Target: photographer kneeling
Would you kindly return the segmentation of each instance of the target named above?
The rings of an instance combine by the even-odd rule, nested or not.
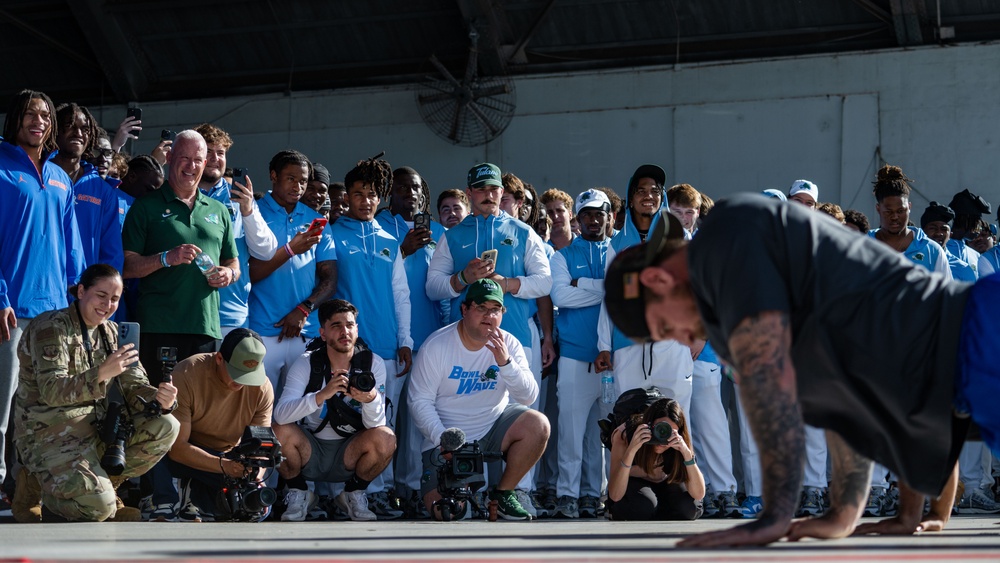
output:
[[[694,520],[701,516],[703,510],[701,501],[706,491],[704,478],[696,463],[685,416],[678,402],[672,399],[663,398],[652,403],[643,414],[634,416],[614,430],[611,439],[610,475],[608,481],[608,508],[613,520]]]
[[[279,474],[286,479],[289,489],[286,498],[287,508],[281,519],[287,521],[301,521],[316,504],[316,496],[306,489],[306,480],[318,482],[345,482],[344,490],[336,499],[337,504],[353,520],[375,520],[376,516],[369,508],[365,489],[390,463],[396,448],[395,435],[386,423],[384,390],[386,377],[385,364],[358,338],[357,309],[346,300],[336,299],[319,305],[320,337],[323,346],[313,344],[289,369],[280,399],[274,409],[275,432],[282,443],[287,459],[279,468]]]
[[[442,500],[441,490],[451,493],[446,483],[439,486],[438,469],[451,451],[461,449],[462,442],[478,440],[482,452],[502,452],[506,464],[495,489],[490,492],[491,499],[497,502],[497,515],[508,520],[528,520],[532,517],[517,500],[513,489],[540,458],[545,449],[550,431],[547,417],[528,407],[537,397],[539,391],[522,348],[515,336],[499,328],[505,311],[503,292],[497,282],[487,278],[471,283],[461,306],[462,319],[437,331],[427,338],[417,355],[411,377],[408,402],[413,420],[425,437],[422,448],[423,472],[421,491],[427,509],[439,520],[445,519],[435,502]],[[449,502],[449,513],[460,515],[467,504]],[[466,484],[472,485],[472,472],[455,467],[467,475]],[[462,497],[477,492],[463,486]],[[455,435],[464,435],[453,444],[448,444]],[[457,429],[447,437],[445,429]]]
[[[169,453],[167,467],[171,475],[181,480],[182,493],[180,519],[190,521],[215,520],[264,520],[270,511],[270,502],[251,515],[230,506],[228,512],[219,510],[220,493],[227,479],[245,481],[247,485],[263,489],[262,482],[273,463],[262,466],[233,459],[229,453],[240,444],[249,427],[270,427],[274,393],[264,370],[265,346],[257,333],[244,327],[230,332],[223,340],[219,352],[196,354],[178,363],[173,372],[173,380],[177,390],[177,408],[174,414],[180,424],[180,433]],[[176,502],[176,494],[171,483],[154,483],[154,505]]]
[[[151,386],[131,344],[119,348],[117,323],[107,320],[116,312],[123,286],[119,272],[109,265],[97,264],[85,269],[79,284],[70,290],[78,298],[68,308],[40,314],[28,326],[18,348],[21,368],[15,410],[15,440],[23,466],[17,480],[16,500],[25,499],[26,513],[46,521],[70,521],[139,520],[138,509],[124,507],[115,491],[123,481],[147,472],[169,450],[178,433],[178,422],[168,413],[175,404],[176,390],[170,383],[161,383],[158,389]],[[110,445],[102,441],[102,434],[110,435]],[[43,506],[41,510],[36,507],[39,491]]]

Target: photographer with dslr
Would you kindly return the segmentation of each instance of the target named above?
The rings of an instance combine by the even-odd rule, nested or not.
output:
[[[19,344],[20,382],[16,400],[15,439],[23,467],[18,477],[14,506],[19,522],[139,520],[138,509],[125,508],[114,492],[124,480],[146,473],[168,451],[178,434],[178,422],[167,414],[176,404],[177,390],[168,382],[152,388],[131,344],[119,348],[117,324],[109,320],[116,311],[123,287],[120,272],[102,263],[86,268],[78,285],[70,290],[78,299],[67,308],[41,314],[31,322]],[[37,507],[39,495],[44,508]]]
[[[180,504],[176,492],[169,480],[155,479],[153,498],[154,511],[151,519],[161,521],[181,520],[198,522],[204,520],[229,519],[229,514],[217,515],[216,505],[226,477],[246,480],[259,486],[270,467],[241,462],[226,454],[240,445],[247,427],[270,427],[274,394],[264,370],[265,347],[260,337],[253,330],[238,328],[230,332],[223,340],[219,352],[196,354],[177,364],[172,375],[177,391],[177,407],[174,415],[180,423],[180,432],[167,458],[167,467],[172,476],[181,480],[182,496]],[[251,520],[262,521],[269,512],[269,506],[264,508]],[[179,503],[180,513],[173,511]]]
[[[487,278],[472,282],[461,305],[461,319],[433,333],[424,343],[417,357],[410,385],[409,405],[414,422],[424,435],[421,492],[426,506],[436,519],[444,519],[435,502],[442,499],[437,471],[451,451],[461,449],[462,443],[451,444],[445,428],[460,430],[469,442],[478,441],[482,452],[502,452],[506,464],[495,489],[490,492],[491,499],[497,502],[497,515],[508,520],[529,520],[530,515],[515,497],[514,488],[540,458],[545,449],[550,431],[547,417],[529,407],[538,396],[538,389],[521,345],[512,334],[499,328],[505,311],[503,290],[497,282]],[[458,511],[449,511],[460,514],[464,506],[457,504]]]
[[[390,463],[396,448],[396,436],[386,424],[385,397],[386,370],[384,361],[358,337],[357,309],[346,300],[334,299],[319,305],[320,336],[292,366],[288,373],[281,397],[274,409],[275,432],[284,447],[288,459],[279,467],[279,474],[286,479],[289,489],[286,498],[287,508],[281,520],[300,522],[317,503],[315,495],[306,489],[306,480],[317,482],[345,483],[344,490],[336,499],[337,505],[353,520],[376,520],[376,514],[368,508],[366,488]]]
[[[610,473],[608,480],[608,507],[613,520],[694,520],[702,515],[702,502],[706,489],[704,478],[696,463],[686,419],[679,403],[673,399],[663,398],[655,401],[641,414],[635,415],[615,429],[611,437]]]

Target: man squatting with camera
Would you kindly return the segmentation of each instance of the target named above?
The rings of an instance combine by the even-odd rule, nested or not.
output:
[[[244,327],[232,331],[223,339],[219,352],[196,354],[178,363],[173,372],[173,383],[177,390],[177,408],[173,413],[180,424],[180,432],[168,455],[168,468],[173,477],[181,479],[182,493],[180,519],[192,521],[214,519],[217,498],[226,477],[260,483],[266,475],[267,467],[252,467],[223,455],[239,444],[247,426],[270,427],[274,394],[264,369],[265,346],[257,333]],[[176,503],[177,492],[168,483],[154,482],[153,506]],[[263,510],[254,520],[263,520],[270,510]]]
[[[469,442],[478,440],[483,452],[501,452],[506,464],[495,489],[490,492],[491,500],[497,501],[498,516],[510,520],[527,520],[531,517],[515,498],[514,489],[519,481],[542,456],[549,436],[550,427],[544,415],[527,407],[535,401],[539,391],[520,343],[510,333],[499,328],[505,310],[503,289],[492,279],[481,279],[468,286],[464,301],[460,305],[462,319],[433,333],[424,343],[416,360],[410,384],[409,404],[413,420],[425,437],[422,449],[423,474],[421,482],[421,493],[428,510],[438,521],[442,519],[441,510],[433,504],[442,498],[437,471],[451,451],[460,449],[463,444],[442,444],[444,435],[464,434]]]
[[[335,299],[320,304],[318,312],[321,345],[310,344],[306,352],[289,369],[280,399],[274,409],[275,434],[282,444],[286,459],[277,469],[289,487],[286,499],[288,508],[282,516],[284,521],[302,521],[317,501],[314,494],[307,490],[306,480],[331,483],[344,482],[344,490],[336,498],[337,505],[354,521],[376,521],[376,515],[368,507],[366,488],[389,464],[396,449],[396,436],[386,424],[385,399],[386,370],[384,361],[370,350],[358,336],[358,310],[346,300]]]

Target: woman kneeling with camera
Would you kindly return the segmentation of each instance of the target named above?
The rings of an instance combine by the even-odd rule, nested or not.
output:
[[[703,513],[701,501],[706,491],[704,477],[696,464],[685,416],[678,402],[672,399],[663,398],[652,403],[644,413],[635,415],[612,433],[610,472],[608,484],[608,505],[612,520],[695,520]]]

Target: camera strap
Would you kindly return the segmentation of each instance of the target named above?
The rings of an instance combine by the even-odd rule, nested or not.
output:
[[[326,415],[315,430],[311,430],[312,434],[317,434],[329,425],[342,437],[347,438],[364,429],[361,413],[346,402],[344,396],[337,394],[326,401]],[[331,374],[331,368],[325,345],[315,348],[315,341],[308,346],[313,349],[310,354],[310,379],[304,393],[319,391],[327,382]],[[352,368],[359,368],[365,371],[371,372],[372,355],[360,353],[369,349],[366,343],[359,337],[356,341],[352,357]],[[364,362],[368,365],[359,365]]]

